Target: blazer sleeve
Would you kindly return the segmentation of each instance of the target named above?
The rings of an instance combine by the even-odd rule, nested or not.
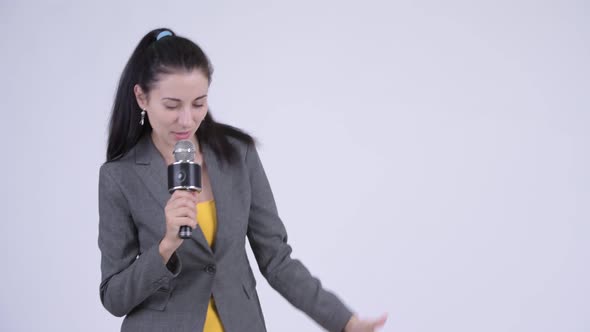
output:
[[[290,257],[292,250],[287,241],[287,233],[284,225],[279,217],[270,185],[254,145],[250,144],[246,153],[246,161],[249,172],[251,191],[251,203],[247,235],[261,272],[271,286],[293,305],[304,312],[321,326],[329,331],[342,331],[353,314],[336,295],[322,287],[320,280],[310,274],[309,270],[298,260]]]
[[[109,164],[105,164],[100,168],[99,183],[99,232],[98,243],[101,254],[101,266],[102,280],[100,286],[100,298],[103,305],[113,315],[120,317],[125,315],[160,288],[167,288],[171,279],[179,274],[181,267],[180,261],[175,254],[168,264],[164,264],[157,244],[153,246],[144,252],[140,252],[137,233],[126,197],[121,189],[120,184],[110,172]]]

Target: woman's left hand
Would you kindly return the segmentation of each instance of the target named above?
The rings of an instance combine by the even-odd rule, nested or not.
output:
[[[344,328],[344,332],[371,332],[375,331],[380,328],[384,325],[387,319],[387,315],[383,315],[377,319],[369,319],[363,320],[359,319],[356,315],[353,315]]]

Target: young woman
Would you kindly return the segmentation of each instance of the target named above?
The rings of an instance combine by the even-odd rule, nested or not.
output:
[[[170,29],[158,29],[150,32],[142,39],[129,60],[121,76],[112,111],[106,163],[100,168],[99,187],[99,247],[102,253],[100,296],[105,309],[117,316],[125,316],[121,331],[266,331],[256,289],[256,284],[245,250],[245,240],[247,236],[260,270],[271,286],[328,331],[372,331],[385,323],[385,317],[375,320],[360,320],[333,294],[322,288],[320,281],[311,275],[301,262],[290,257],[291,249],[284,226],[278,215],[271,189],[257,153],[252,137],[238,129],[214,121],[208,108],[208,88],[211,81],[212,67],[204,52],[191,40],[175,35]],[[199,195],[186,191],[175,191],[171,196],[167,189],[167,165],[174,163],[173,148],[178,140],[190,140],[197,149],[195,161],[202,165],[202,191]],[[178,236],[181,225],[189,225],[193,230],[191,238],[184,240]]]

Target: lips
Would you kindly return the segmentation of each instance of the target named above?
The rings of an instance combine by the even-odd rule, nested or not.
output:
[[[191,135],[190,132],[186,131],[188,132],[173,132],[174,135],[177,140],[181,140],[188,139],[190,136]]]

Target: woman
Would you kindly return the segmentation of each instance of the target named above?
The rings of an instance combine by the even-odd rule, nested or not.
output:
[[[141,40],[124,69],[118,87],[112,112],[106,162],[100,169],[99,188],[99,246],[102,254],[100,296],[104,307],[116,316],[125,316],[121,331],[265,331],[264,319],[259,304],[254,279],[245,250],[245,239],[247,235],[261,271],[272,287],[328,331],[371,331],[384,324],[385,317],[375,320],[360,320],[333,294],[325,290],[300,262],[290,258],[291,249],[287,242],[287,234],[277,212],[271,191],[252,138],[236,128],[215,122],[208,110],[207,94],[213,70],[207,57],[197,45],[167,29],[158,29],[150,32]],[[172,150],[177,140],[189,140],[197,147],[195,161],[202,165],[202,192],[198,194],[177,190],[171,195],[167,192],[166,167],[174,161]],[[188,225],[193,229],[192,238],[184,240],[177,236],[181,225]]]

